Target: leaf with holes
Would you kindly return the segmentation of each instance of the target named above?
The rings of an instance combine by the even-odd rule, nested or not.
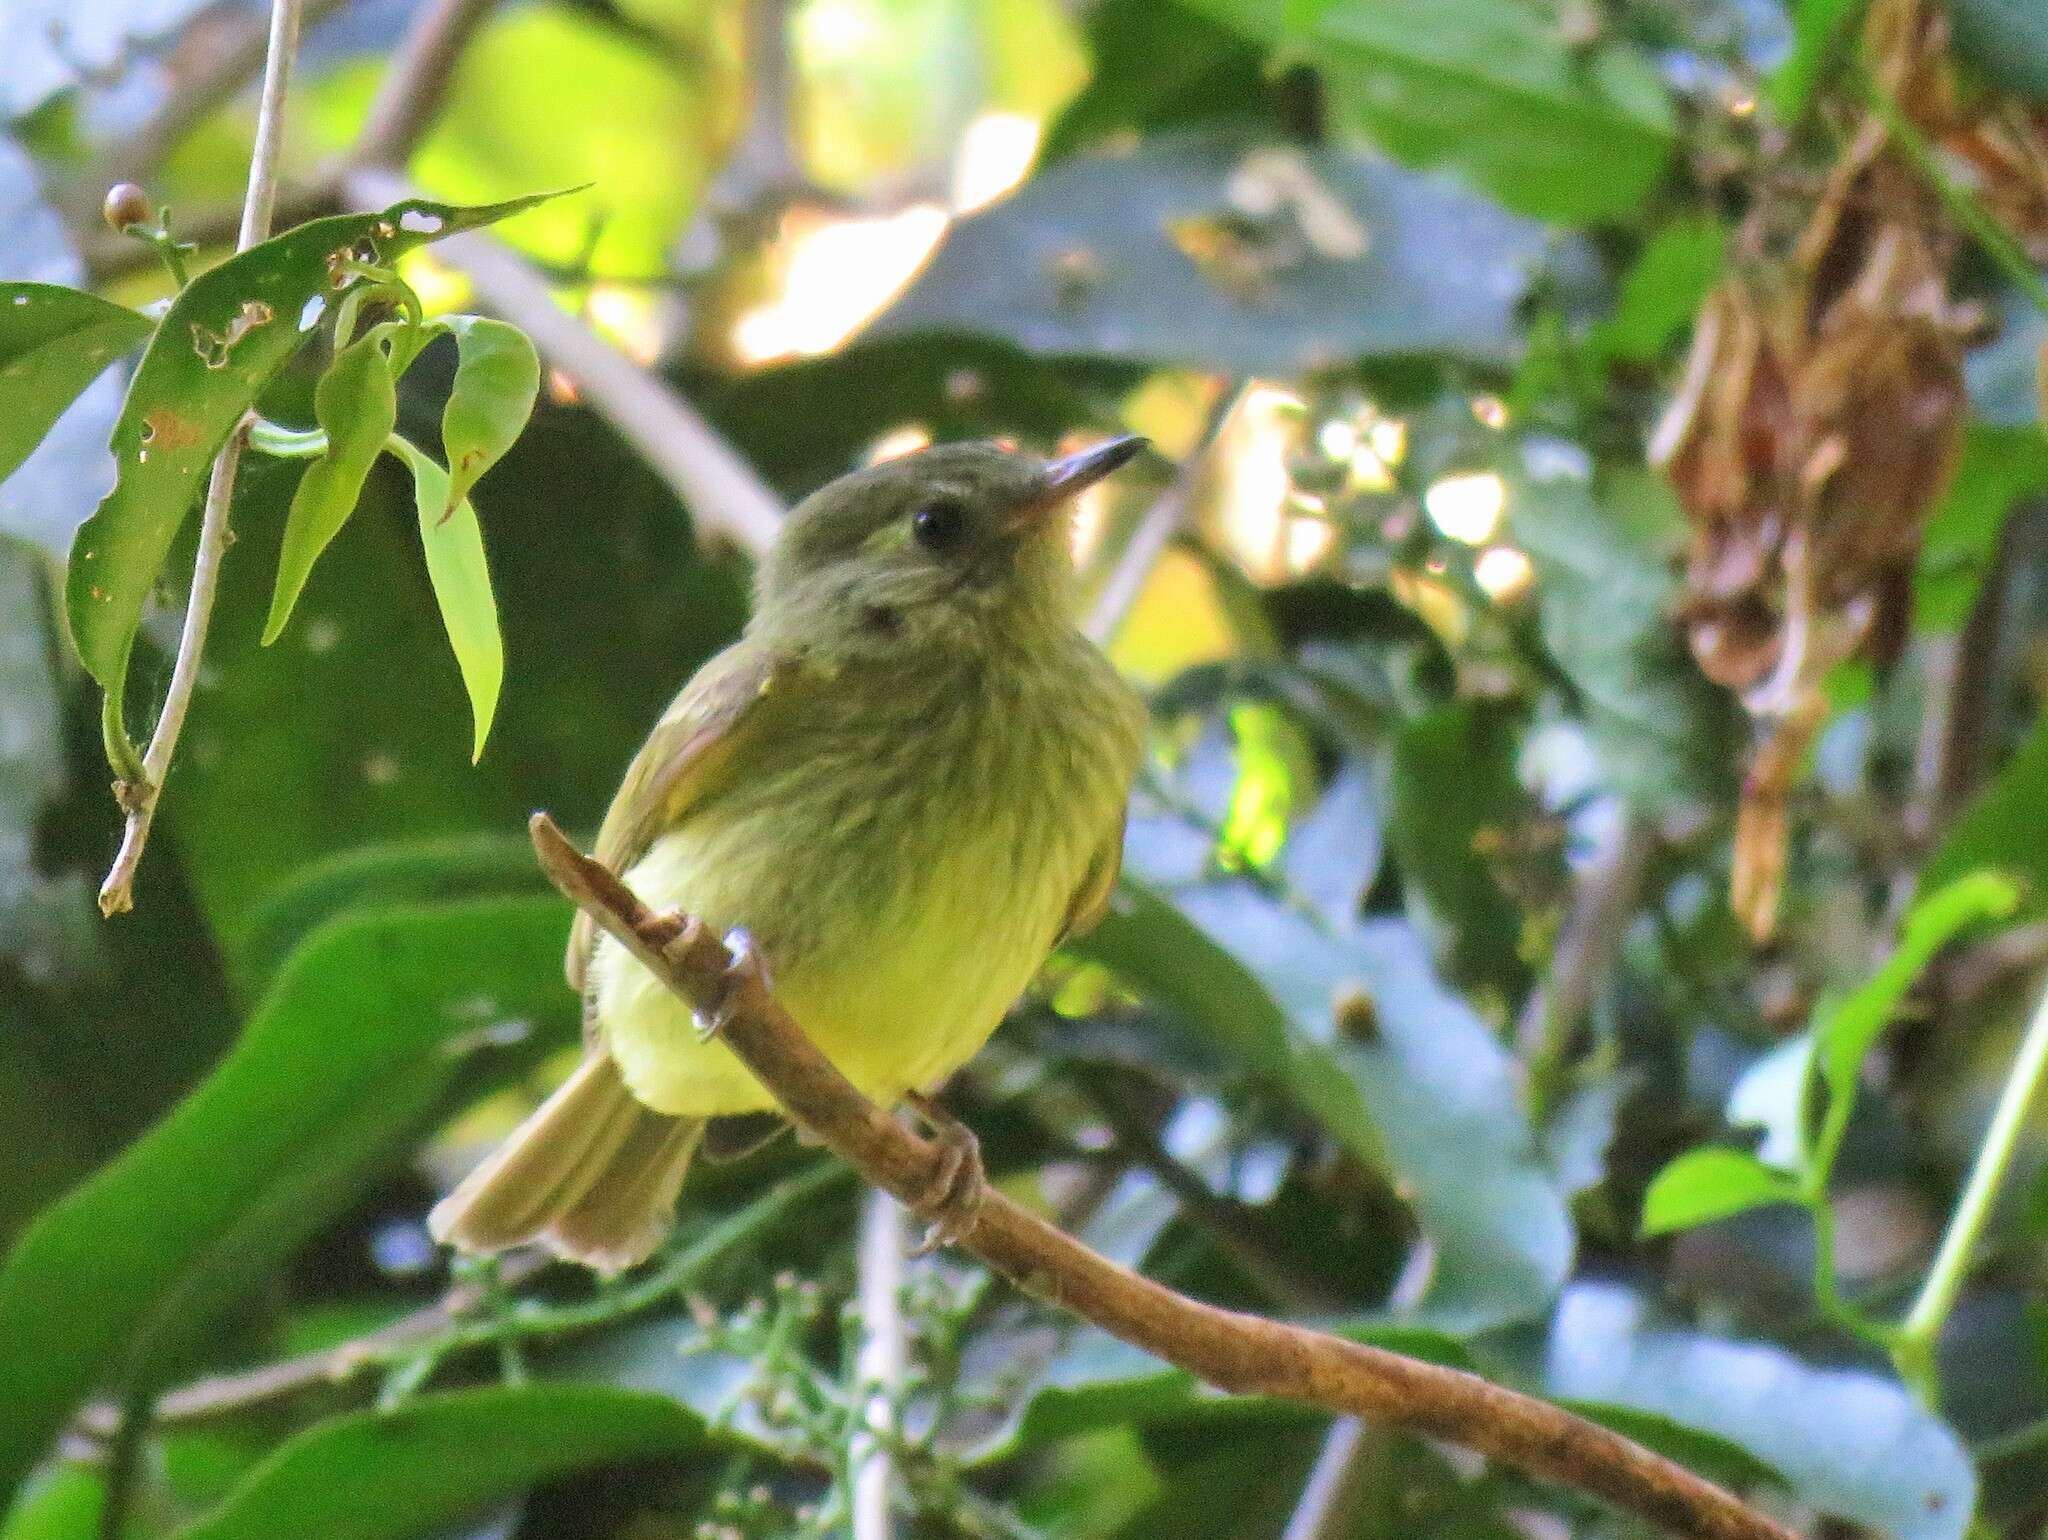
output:
[[[80,392],[119,356],[140,344],[153,328],[147,317],[84,292],[52,283],[0,282],[0,481],[17,469]]]
[[[394,434],[387,443],[412,474],[428,573],[445,628],[471,702],[474,726],[472,760],[480,759],[495,711],[504,673],[503,646],[480,526],[473,507],[466,498],[448,513],[448,472],[416,447]]]
[[[459,353],[457,370],[443,416],[443,449],[448,462],[450,484],[443,518],[450,516],[474,484],[505,454],[523,430],[535,404],[539,385],[539,363],[534,347],[523,332],[505,323],[470,315],[454,315],[442,320],[456,340]]]
[[[293,498],[287,518],[270,611],[261,640],[267,647],[280,635],[317,559],[351,516],[370,471],[396,424],[396,390],[389,359],[388,329],[380,326],[342,350],[315,389],[315,418],[328,435],[329,449],[307,467]]]
[[[367,262],[387,266],[415,247],[508,217],[557,195],[551,193],[471,208],[410,199],[380,213],[336,216],[312,221],[236,255],[193,280],[174,300],[136,370],[111,442],[118,472],[115,487],[74,537],[65,598],[72,635],[84,664],[106,693],[109,749],[126,745],[122,700],[130,654],[143,609],[177,533],[199,496],[212,461],[269,379],[297,351],[348,278],[344,263]]]

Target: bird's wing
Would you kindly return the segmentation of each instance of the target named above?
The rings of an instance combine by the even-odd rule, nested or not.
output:
[[[1125,830],[1125,818],[1120,813],[1115,825],[1096,850],[1068,907],[1056,945],[1093,929],[1107,910],[1120,872]]]
[[[704,665],[675,698],[632,761],[602,823],[594,854],[599,862],[620,875],[637,862],[657,836],[676,826],[712,787],[739,747],[770,715],[761,708],[771,699],[786,698],[803,671],[795,659],[744,641],[733,645]],[[587,913],[578,912],[571,932],[564,966],[571,985],[581,991],[596,929]]]

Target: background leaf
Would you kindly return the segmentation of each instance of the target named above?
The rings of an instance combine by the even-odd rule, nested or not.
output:
[[[1552,1323],[1544,1380],[1549,1393],[1579,1401],[1606,1402],[1657,1413],[1729,1440],[1783,1476],[1797,1497],[1819,1508],[1901,1540],[1958,1540],[1967,1530],[1977,1488],[1974,1468],[1954,1434],[1892,1382],[1858,1370],[1811,1368],[1777,1347],[1652,1326],[1642,1302],[1623,1288],[1583,1283],[1568,1290]]]
[[[1514,306],[1550,253],[1545,232],[1466,192],[1353,152],[1292,148],[1212,132],[1157,138],[1130,155],[1076,157],[1057,164],[1007,200],[954,226],[917,282],[868,331],[875,338],[936,331],[1000,336],[1036,354],[1097,356],[1247,372],[1284,372],[1352,359],[1446,350],[1463,357],[1501,359],[1515,352]],[[1567,250],[1556,259],[1568,272],[1582,258]]]
[[[141,343],[153,328],[147,317],[84,292],[52,284],[0,282],[0,482],[12,475],[81,391],[119,356]]]
[[[0,1377],[10,1386],[10,1419],[0,1426],[0,1493],[10,1492],[79,1400],[95,1386],[153,1382],[201,1340],[218,1313],[282,1262],[436,1106],[460,1068],[461,1045],[493,1022],[561,1020],[570,1014],[556,963],[564,912],[557,901],[534,899],[489,901],[345,917],[315,933],[282,971],[234,1052],[197,1092],[107,1168],[42,1215],[21,1238],[0,1273]]]
[[[1289,6],[1289,35],[1318,66],[1331,93],[1333,115],[1409,165],[1453,167],[1512,209],[1546,219],[1586,221],[1630,214],[1662,175],[1675,147],[1675,116],[1652,67],[1628,45],[1603,41],[1582,52],[1569,47],[1548,10],[1479,0],[1304,0]]]
[[[365,1412],[320,1423],[281,1445],[215,1512],[177,1532],[180,1540],[397,1540],[470,1515],[491,1501],[586,1467],[655,1459],[671,1461],[716,1448],[701,1419],[669,1396],[593,1385],[495,1386],[423,1396],[395,1410]]]

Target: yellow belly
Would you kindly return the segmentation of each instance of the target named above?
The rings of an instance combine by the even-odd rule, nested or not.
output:
[[[891,1105],[908,1090],[934,1087],[981,1048],[1046,956],[1099,838],[1076,824],[1035,834],[1025,829],[932,843],[926,852],[868,846],[821,839],[791,849],[772,819],[707,812],[654,844],[625,880],[650,906],[679,908],[718,928],[745,927],[761,949],[776,995],[834,1063],[869,1097]],[[661,1112],[698,1117],[770,1108],[772,1099],[721,1043],[700,1041],[688,1010],[609,938],[593,956],[591,978],[599,1027],[634,1096]],[[896,876],[843,868],[862,863],[899,865]]]

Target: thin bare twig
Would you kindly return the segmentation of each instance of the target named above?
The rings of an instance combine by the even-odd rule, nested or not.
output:
[[[149,118],[105,147],[103,155],[76,184],[75,217],[80,225],[98,225],[98,205],[108,186],[125,181],[148,184],[179,142],[265,66],[271,28],[269,20],[237,11],[221,18],[224,35],[176,78],[160,106]],[[308,32],[349,0],[304,0],[300,27]],[[154,260],[147,248],[117,237],[108,249],[135,253],[145,263]],[[235,228],[231,217],[219,227],[223,238]],[[185,238],[195,238],[189,229],[182,229]]]
[[[1198,444],[1185,458],[1166,487],[1144,513],[1098,593],[1082,628],[1099,646],[1107,643],[1130,613],[1171,540],[1183,526],[1208,465],[1220,429],[1242,396],[1241,388],[1225,388]]]
[[[381,79],[350,157],[361,164],[403,167],[438,115],[460,54],[496,0],[432,0],[406,33]]]
[[[1532,1110],[1540,1122],[1558,1092],[1573,1034],[1614,961],[1636,907],[1658,836],[1653,822],[1629,812],[1611,844],[1580,876],[1555,950],[1549,975],[1529,996],[1516,1027],[1517,1046],[1529,1076]]]
[[[214,462],[203,514],[193,578],[168,694],[143,759],[143,778],[122,791],[126,816],[120,849],[99,891],[99,908],[105,917],[132,909],[134,880],[194,690],[211,617],[220,564],[229,540],[228,516],[244,434],[237,429]],[[274,0],[257,126],[238,236],[238,250],[247,250],[268,237],[275,203],[284,106],[297,48],[303,0]]]
[[[851,1540],[890,1540],[894,1532],[890,1507],[892,1467],[887,1448],[908,1366],[907,1330],[901,1299],[907,1244],[906,1211],[884,1191],[873,1190],[864,1204],[857,1252],[858,1295],[862,1334],[857,1361],[857,1380],[866,1389],[865,1432],[856,1437],[848,1453],[850,1472]]]
[[[983,1183],[971,1204],[945,1200],[953,1175],[939,1149],[862,1096],[822,1055],[769,992],[758,971],[738,969],[722,941],[694,919],[649,911],[610,871],[578,852],[544,813],[531,822],[537,856],[552,881],[692,1008],[721,1023],[722,1040],[800,1125],[921,1217],[954,1219],[959,1243],[1032,1296],[1062,1307],[1228,1392],[1277,1397],[1363,1417],[1377,1424],[1462,1445],[1522,1472],[1598,1496],[1673,1533],[1708,1540],[1795,1540],[1791,1531],[1679,1465],[1558,1407],[1466,1373],[1304,1328],[1203,1304],[1108,1261]]]

